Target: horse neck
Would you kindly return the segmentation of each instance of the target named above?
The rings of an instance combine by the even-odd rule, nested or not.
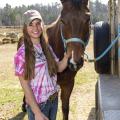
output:
[[[55,22],[57,23],[47,29],[48,39],[49,43],[51,46],[53,50],[57,56],[60,60],[63,58],[64,54],[64,48],[61,37],[60,28],[60,22],[58,21],[59,22]]]

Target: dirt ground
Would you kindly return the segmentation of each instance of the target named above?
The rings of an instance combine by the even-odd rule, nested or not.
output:
[[[76,110],[77,110],[75,114],[77,114],[77,120],[95,120],[95,93],[94,95],[95,91],[95,85],[96,81],[92,81],[94,82],[88,83],[83,84],[76,89],[74,89],[71,97],[71,101],[73,101],[77,103],[77,107]],[[70,120],[74,120],[73,116],[74,115],[70,114]]]

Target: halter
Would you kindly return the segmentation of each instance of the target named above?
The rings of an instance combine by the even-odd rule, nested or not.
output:
[[[80,38],[73,38],[65,39],[63,35],[62,26],[61,24],[60,27],[62,41],[64,45],[64,49],[65,53],[67,50],[67,44],[70,42],[76,42],[82,44],[85,48],[88,43],[88,39],[87,42],[85,42]]]

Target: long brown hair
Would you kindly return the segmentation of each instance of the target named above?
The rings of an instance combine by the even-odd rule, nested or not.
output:
[[[24,24],[23,31],[23,38],[22,36],[20,40],[19,38],[18,47],[18,49],[21,45],[21,42],[23,42],[25,46],[25,60],[24,71],[25,69],[24,74],[24,79],[26,80],[30,80],[34,78],[35,76],[35,54],[34,47],[29,35],[28,36],[27,30],[27,26],[28,25]],[[46,58],[48,66],[48,70],[51,77],[52,76],[56,74],[57,74],[58,67],[54,57],[50,50],[46,32],[44,29],[43,32],[40,37],[40,43],[42,47],[43,52]]]

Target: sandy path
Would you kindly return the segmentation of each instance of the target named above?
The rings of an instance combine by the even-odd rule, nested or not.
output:
[[[86,83],[79,86],[75,89],[73,91],[71,98],[71,103],[75,102],[77,103],[76,107],[76,111],[75,114],[77,115],[70,114],[70,120],[74,120],[74,116],[76,116],[77,120],[95,120],[95,93],[94,95],[95,91],[95,85],[96,81],[94,81],[90,83]]]

